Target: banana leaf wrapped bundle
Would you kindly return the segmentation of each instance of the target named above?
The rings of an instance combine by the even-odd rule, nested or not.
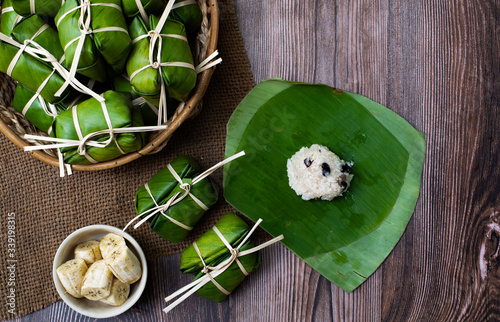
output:
[[[103,94],[104,101],[100,102],[93,97],[58,115],[53,123],[53,132],[56,138],[81,142],[85,137],[95,143],[101,142],[103,144],[83,145],[84,148],[73,146],[63,147],[59,149],[64,155],[64,162],[70,164],[87,164],[111,160],[125,154],[139,150],[145,143],[145,132],[133,132],[115,133],[111,140],[108,129],[122,129],[130,127],[139,127],[143,125],[141,112],[137,109],[132,109],[130,98],[128,94],[120,93],[113,91],[108,91]],[[106,120],[109,119],[110,125]]]
[[[218,221],[215,226],[204,234],[196,241],[182,252],[181,259],[181,272],[195,275],[194,281],[165,298],[166,302],[174,301],[163,310],[167,313],[191,295],[195,293],[210,300],[219,302],[224,300],[244,279],[260,265],[261,258],[258,251],[283,239],[283,234],[260,245],[256,246],[249,238],[262,221],[262,219],[257,220],[255,224],[251,229],[244,221],[233,213],[229,212]]]
[[[147,16],[151,14],[157,14],[163,11],[166,7],[166,3],[162,0],[122,0],[122,5],[125,16],[130,17],[134,17],[140,15],[143,20],[147,21]]]
[[[59,33],[60,42],[64,49],[66,60],[66,64],[70,69],[72,77],[76,71],[100,82],[107,81],[109,72],[116,75],[123,71],[130,48],[131,42],[120,4],[120,0],[67,0],[57,14],[55,20]]]
[[[0,58],[0,71],[10,76],[30,89],[38,93],[47,101],[52,104],[56,104],[64,100],[69,96],[76,96],[76,92],[69,87],[65,86],[65,78],[61,75],[61,71],[58,66],[62,67],[58,62],[61,57],[62,53],[57,34],[54,29],[45,24],[40,17],[34,15],[17,23],[12,32],[13,38],[10,38],[3,34],[0,34]],[[29,40],[29,44],[25,47],[24,40]]]
[[[141,96],[136,93],[132,88],[130,82],[127,75],[121,75],[116,77],[113,81],[113,87],[115,91],[127,93],[131,94],[132,101],[132,106],[137,107],[141,110],[143,116],[144,124],[148,126],[158,125],[158,108]],[[167,101],[167,106],[177,106],[178,102],[174,99],[168,98]],[[175,110],[174,108],[168,108],[167,111],[167,118],[171,117]]]
[[[192,274],[196,274],[194,281],[204,276],[208,272],[204,270],[205,264],[209,267],[214,267],[228,260],[232,254],[230,250],[216,232],[213,227],[204,234],[193,244],[189,246],[182,252],[181,259],[181,272]],[[210,300],[218,302],[223,301],[231,291],[232,291],[242,282],[245,277],[259,266],[261,258],[259,252],[252,252],[247,255],[236,258],[244,269],[244,272],[236,260],[233,261],[226,270],[214,278],[218,285],[215,284],[211,281],[201,287],[196,293]],[[215,225],[215,226],[231,247],[235,249],[243,242],[243,246],[239,247],[239,251],[244,251],[255,247],[254,242],[243,240],[249,232],[250,228],[243,220],[233,213],[230,212],[223,216]]]
[[[173,16],[184,24],[189,35],[197,32],[200,28],[203,17],[202,12],[198,4],[195,0],[176,0],[173,9]]]
[[[140,17],[136,17],[128,28],[132,38],[133,46],[126,68],[134,91],[161,109],[160,98],[166,96],[161,93],[168,93],[168,96],[179,101],[185,101],[196,84],[196,75],[193,58],[186,36],[185,28],[182,23],[162,17],[162,20],[152,14],[149,18],[152,30],[148,30],[144,22]]]
[[[150,179],[146,185],[139,187],[136,193],[135,202],[136,211],[143,220],[148,220],[153,230],[168,241],[176,243],[182,241],[207,210],[217,201],[218,197],[217,189],[211,179],[207,176],[199,180],[200,168],[194,160],[186,156],[180,156],[175,159],[167,166]]]
[[[53,55],[58,61],[63,57],[64,51],[59,41],[59,37],[56,29],[46,24],[44,19],[37,15],[30,15],[19,21],[13,29],[11,35],[13,39],[21,43],[22,43],[26,40],[31,39]]]
[[[58,105],[54,105],[47,102],[38,94],[20,83],[16,86],[16,91],[12,103],[15,110],[23,114],[27,120],[40,130],[50,135],[52,131],[52,124],[56,116],[62,111],[66,109],[59,104]]]
[[[12,0],[12,2],[14,9],[19,15],[23,16],[27,16],[31,14],[35,14],[43,16],[54,17],[57,13],[61,6],[64,1],[62,0]]]
[[[189,34],[191,34],[199,30],[203,16],[200,8],[196,0],[176,0],[172,8],[172,16],[177,20],[184,24]],[[166,2],[162,0],[123,0],[122,4],[126,17],[134,17],[140,15],[143,20],[146,24],[149,23],[148,19],[148,15],[157,14],[166,8]]]
[[[6,0],[2,1],[2,7],[0,21],[0,32],[8,36],[9,36],[13,28],[23,17],[16,12],[15,12],[12,4],[12,0]]]

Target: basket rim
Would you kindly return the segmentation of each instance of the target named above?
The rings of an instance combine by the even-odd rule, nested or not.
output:
[[[95,171],[109,169],[129,163],[141,157],[150,153],[161,144],[168,140],[179,127],[185,121],[193,114],[205,93],[209,85],[215,66],[202,72],[198,78],[196,86],[189,99],[186,101],[183,109],[175,119],[169,124],[168,128],[162,131],[138,151],[127,154],[115,159],[88,165],[71,165],[71,170],[88,171]],[[218,42],[219,24],[219,10],[217,0],[206,0],[208,6],[208,10],[210,25],[210,37],[207,49],[207,56],[216,51]],[[22,149],[26,146],[31,146],[20,137],[0,118],[0,130],[9,140]],[[33,157],[48,164],[59,167],[59,160],[46,154],[42,151],[28,151]],[[0,9],[1,7],[1,0],[0,1]]]

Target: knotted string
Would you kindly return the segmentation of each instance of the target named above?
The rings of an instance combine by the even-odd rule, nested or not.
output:
[[[165,214],[166,211],[172,206],[180,202],[189,195],[196,203],[199,207],[206,211],[208,210],[208,207],[190,192],[192,186],[204,179],[224,165],[246,154],[242,151],[218,163],[202,173],[192,180],[191,184],[183,182],[182,180],[170,164],[167,165],[167,167],[176,180],[180,185],[181,191],[176,193],[163,205],[159,205],[151,192],[147,183],[144,186],[149,195],[155,204],[155,207],[147,210],[136,216],[124,227],[123,232],[135,221],[143,216],[146,216],[134,226],[135,230],[150,218],[158,213],[160,213],[166,218],[178,226],[189,231],[193,229],[193,228],[178,221]]]
[[[248,275],[248,272],[243,267],[238,258],[258,251],[283,239],[284,235],[281,235],[253,248],[242,251],[239,250],[247,241],[262,221],[260,218],[245,237],[236,248],[233,248],[216,226],[212,228],[224,244],[228,249],[231,255],[230,257],[214,267],[206,265],[197,245],[193,244],[204,266],[202,271],[205,275],[187,285],[165,298],[165,302],[169,302],[178,297],[178,299],[164,309],[166,314],[187,298],[208,283],[212,281],[217,288],[226,295],[231,294],[220,285],[220,284],[215,281],[215,278],[223,273],[236,261],[243,274]]]

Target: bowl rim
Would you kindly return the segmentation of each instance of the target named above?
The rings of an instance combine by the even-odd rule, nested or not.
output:
[[[108,225],[98,224],[83,227],[73,232],[64,239],[55,254],[53,262],[53,279],[57,292],[64,302],[73,310],[83,315],[93,318],[108,318],[117,316],[129,310],[139,299],[141,297],[147,282],[148,272],[147,261],[143,251],[139,244],[131,235],[116,227]],[[110,312],[102,311],[98,313],[90,312],[76,305],[68,299],[74,299],[71,295],[67,294],[58,277],[56,270],[58,266],[56,263],[62,256],[62,254],[65,249],[72,241],[75,237],[79,236],[83,233],[96,230],[102,230],[121,235],[133,248],[138,256],[142,266],[142,275],[133,296],[128,298],[127,302],[120,306],[116,307],[110,306],[110,308],[114,308],[114,310]]]

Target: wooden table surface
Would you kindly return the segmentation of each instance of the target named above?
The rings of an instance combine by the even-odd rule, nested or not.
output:
[[[363,285],[348,295],[314,271],[281,245],[274,245],[262,251],[263,265],[255,272],[223,303],[215,304],[194,295],[167,315],[160,310],[166,305],[162,298],[188,283],[189,277],[177,273],[181,255],[172,255],[149,263],[152,273],[145,294],[134,308],[117,319],[135,321],[201,321],[205,320],[244,321],[332,320],[347,321],[487,321],[500,320],[500,267],[499,262],[500,220],[499,121],[500,89],[500,1],[370,0],[271,0],[253,1],[235,0],[237,16],[256,82],[273,77],[299,81],[323,83],[364,95],[392,109],[426,134],[427,150],[420,196],[415,212],[402,238],[385,262]],[[92,321],[76,313],[60,302],[23,318],[22,321]]]

